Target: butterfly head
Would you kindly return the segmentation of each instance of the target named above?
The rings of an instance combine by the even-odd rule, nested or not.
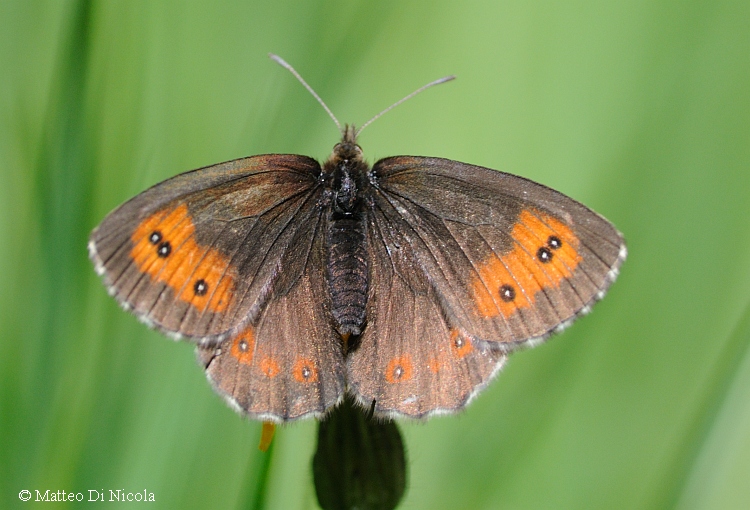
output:
[[[363,158],[363,152],[356,139],[357,135],[357,131],[353,125],[346,125],[342,132],[342,140],[334,146],[332,153],[324,165],[324,174],[332,176],[335,181],[346,175],[365,175],[369,169]]]
[[[335,145],[331,155],[324,165],[324,174],[328,179],[329,185],[335,199],[336,209],[347,214],[354,212],[358,207],[362,191],[366,185],[367,175],[369,171],[369,165],[364,161],[362,150],[356,142],[357,131],[354,126],[346,125],[343,132],[341,141]]]
[[[336,159],[348,162],[362,161],[362,150],[357,143],[357,131],[353,125],[348,125],[347,123],[342,131],[342,140],[334,146],[333,153],[329,159],[329,160]]]

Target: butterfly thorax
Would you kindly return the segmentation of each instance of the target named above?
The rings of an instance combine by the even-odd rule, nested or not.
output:
[[[335,146],[332,155],[325,163],[323,168],[328,206],[326,222],[326,230],[328,287],[331,297],[332,313],[338,331],[342,336],[350,334],[359,335],[364,327],[368,288],[368,272],[366,246],[366,227],[363,194],[369,184],[367,178],[369,167],[362,157],[361,148],[357,145],[353,126],[347,126],[346,130],[341,142]]]

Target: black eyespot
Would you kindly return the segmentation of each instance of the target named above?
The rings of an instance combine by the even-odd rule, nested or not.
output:
[[[244,353],[248,351],[248,343],[247,341],[243,339],[238,343],[238,347],[240,351]]]
[[[150,234],[149,239],[150,243],[156,245],[162,240],[162,236],[161,232],[157,231],[154,231]]]
[[[312,373],[311,369],[307,366],[303,366],[301,370],[301,374],[304,379],[309,379],[312,374]]]
[[[547,242],[547,246],[552,249],[556,250],[562,247],[562,241],[556,236],[552,235],[548,238]]]
[[[464,345],[465,343],[464,339],[460,336],[456,336],[455,340],[454,341],[454,345],[457,349],[461,349]]]
[[[510,302],[514,300],[516,296],[515,289],[511,285],[505,284],[500,287],[499,291],[501,299],[506,302]]]
[[[158,256],[162,258],[165,258],[169,256],[172,250],[169,241],[165,241],[158,245],[157,252]]]
[[[548,263],[552,260],[553,256],[551,251],[549,249],[545,247],[541,247],[537,252],[537,258],[543,263]]]
[[[197,296],[202,296],[206,294],[208,290],[208,286],[207,282],[203,279],[200,279],[195,282],[194,287],[194,291]]]

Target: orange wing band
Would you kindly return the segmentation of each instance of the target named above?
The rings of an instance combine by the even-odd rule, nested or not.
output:
[[[216,312],[224,312],[230,304],[233,296],[234,277],[229,258],[217,249],[200,245],[194,240],[195,227],[184,203],[171,211],[160,211],[143,220],[131,237],[133,245],[130,255],[140,271],[147,274],[155,281],[164,283],[172,289],[179,299],[201,309],[206,309]]]
[[[471,285],[478,314],[483,317],[489,318],[501,315],[508,317],[521,308],[528,308],[534,306],[537,293],[546,288],[558,288],[565,279],[570,278],[582,259],[578,252],[579,240],[569,226],[551,216],[532,210],[523,210],[511,233],[514,244],[513,249],[501,256],[493,255],[480,264]]]

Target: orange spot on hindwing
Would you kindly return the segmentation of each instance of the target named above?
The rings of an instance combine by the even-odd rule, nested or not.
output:
[[[261,372],[265,375],[270,378],[274,378],[279,373],[280,369],[279,365],[273,358],[267,357],[260,360],[260,366]]]
[[[461,335],[459,331],[455,329],[451,331],[450,342],[451,352],[458,358],[462,358],[468,354],[473,350],[473,345],[470,339],[463,335]]]
[[[293,367],[293,376],[297,382],[306,383],[314,382],[318,380],[318,373],[311,359],[300,358],[295,363]]]
[[[187,206],[183,204],[170,211],[163,210],[155,213],[141,222],[131,237],[133,244],[130,255],[140,271],[147,274],[155,281],[164,283],[174,291],[177,298],[200,309],[206,309],[216,312],[223,312],[228,308],[233,296],[234,272],[229,266],[231,260],[218,249],[204,246],[197,243],[194,238],[195,226],[189,214]]]
[[[405,355],[400,357],[391,359],[386,368],[385,375],[386,382],[393,383],[403,382],[412,378],[413,369],[410,357]]]
[[[255,340],[253,330],[250,326],[242,332],[233,339],[230,351],[231,356],[235,358],[240,364],[251,365],[253,360],[255,345]]]
[[[572,276],[573,272],[583,259],[578,252],[579,240],[570,227],[555,218],[537,211],[523,210],[513,228],[511,235],[513,246],[510,251],[500,256],[493,254],[478,266],[478,274],[473,277],[471,286],[478,312],[482,317],[509,316],[521,308],[528,308],[534,305],[537,293],[546,288],[559,287],[563,280]]]
[[[434,374],[438,373],[442,368],[443,368],[444,364],[439,357],[434,357],[429,359],[427,365],[429,370]]]

